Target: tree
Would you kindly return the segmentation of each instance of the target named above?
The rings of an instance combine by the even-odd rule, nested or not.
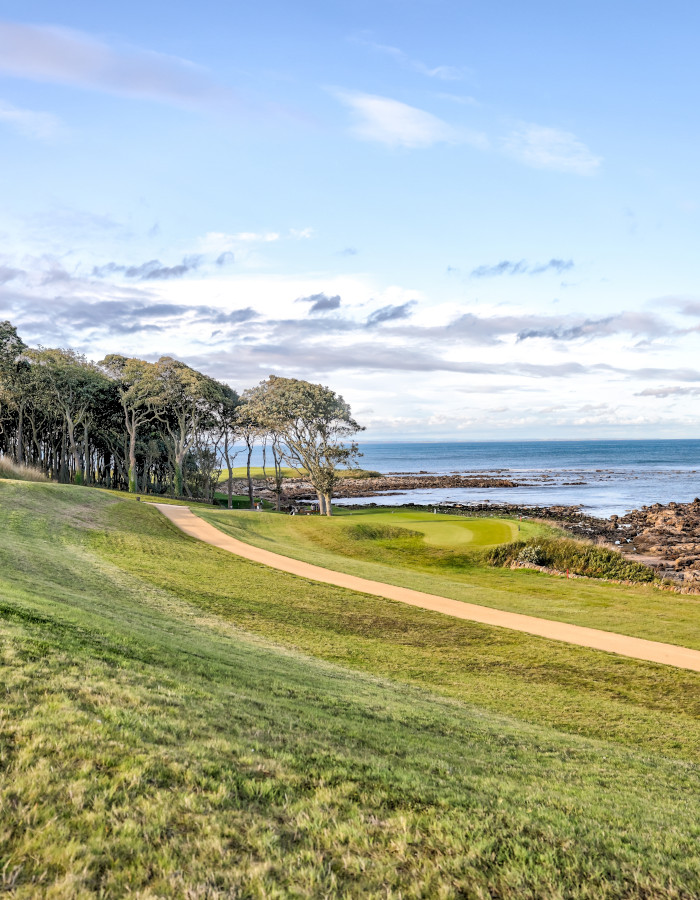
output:
[[[225,462],[228,476],[227,481],[227,505],[230,510],[233,506],[233,462],[237,454],[232,452],[238,432],[237,412],[240,406],[240,399],[236,391],[224,384],[218,382],[219,396],[212,406],[212,414],[217,438],[215,442]]]
[[[114,353],[104,358],[100,364],[109,376],[117,381],[120,400],[124,415],[124,422],[129,439],[128,448],[128,490],[132,493],[138,492],[138,483],[136,453],[138,435],[141,428],[153,417],[154,409],[161,399],[159,395],[160,386],[155,365],[136,358],[127,358]]]
[[[317,494],[320,514],[332,515],[331,502],[339,464],[348,465],[360,454],[353,440],[348,445],[347,440],[363,429],[352,417],[349,406],[342,397],[323,385],[271,375],[268,379],[244,394],[246,406],[261,428],[277,435],[280,456],[298,470],[305,469]]]
[[[33,363],[40,366],[63,418],[64,431],[73,461],[74,477],[77,484],[84,483],[88,456],[88,425],[97,408],[99,395],[105,390],[107,379],[97,366],[75,351],[66,349],[41,349],[26,353]],[[60,480],[67,480],[64,439],[61,455]],[[76,430],[83,424],[84,437],[82,459]]]
[[[263,476],[268,486],[272,490],[275,495],[276,501],[276,510],[280,513],[284,477],[282,465],[283,461],[283,452],[281,442],[281,436],[272,430],[271,432],[262,436],[263,470]],[[273,463],[273,474],[270,478],[267,473],[267,452],[268,446],[271,452]]]
[[[0,325],[0,410],[3,414],[3,419],[13,409],[17,414],[16,422],[12,423],[15,427],[15,448],[14,455],[17,463],[22,464],[24,460],[23,418],[27,400],[25,385],[27,378],[28,363],[23,359],[23,354],[27,347],[19,336],[16,328],[8,321],[2,321]]]
[[[237,419],[238,431],[246,446],[246,468],[247,486],[250,510],[255,507],[253,480],[251,470],[251,460],[255,443],[264,431],[258,417],[258,411],[246,399],[250,392],[244,392],[243,401],[237,412]]]
[[[171,452],[174,472],[174,493],[181,497],[185,488],[183,468],[186,455],[195,442],[198,432],[211,423],[214,406],[220,396],[220,385],[215,381],[183,363],[170,357],[161,357],[155,365],[159,400],[163,405],[155,410],[156,417],[162,423],[165,438]]]

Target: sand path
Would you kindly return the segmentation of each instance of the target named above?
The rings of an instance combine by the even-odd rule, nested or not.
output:
[[[507,628],[516,631],[646,661],[669,665],[684,669],[700,672],[700,651],[673,645],[491,608],[447,598],[331,570],[258,548],[226,535],[191,512],[189,508],[162,504],[153,504],[175,525],[190,536],[254,562],[304,578],[442,613],[454,617],[487,625]]]

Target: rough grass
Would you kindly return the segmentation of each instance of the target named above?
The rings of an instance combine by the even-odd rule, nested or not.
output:
[[[357,468],[341,469],[337,470],[338,478],[355,478],[359,479],[376,477],[380,477],[382,473],[372,470],[368,470]],[[308,475],[307,470],[287,467],[282,467],[282,474],[284,478],[293,479],[303,478]],[[251,466],[251,476],[256,479],[261,479],[265,477],[272,478],[274,475],[274,469],[271,464],[266,471],[261,467],[257,467]],[[233,467],[232,473],[232,477],[236,479],[243,479],[247,478],[247,466]],[[220,483],[225,483],[228,479],[228,474],[225,469],[220,478]]]
[[[686,900],[700,895],[700,773],[698,763],[698,676],[465,623],[264,569],[184,537],[152,507],[82,488],[0,483],[0,605],[2,693],[0,724],[0,882],[12,898],[163,897],[204,898],[358,897],[383,898],[619,898]]]
[[[648,583],[658,579],[653,569],[643,564],[625,559],[619,552],[587,542],[560,538],[545,538],[539,537],[526,541],[518,541],[493,548],[486,552],[485,557],[490,564],[496,566],[506,566],[516,562],[527,562],[542,566],[551,567],[561,572],[568,570],[575,574],[596,578],[605,578],[644,583]]]
[[[47,482],[49,479],[38,469],[28,465],[19,465],[7,456],[0,456],[0,478],[4,479],[35,482]]]
[[[255,516],[197,508],[193,511],[225,532],[254,545],[338,571],[483,605],[700,649],[700,597],[663,592],[652,585],[630,585],[606,583],[596,579],[568,579],[529,569],[510,570],[486,564],[477,545],[475,551],[432,545],[418,538],[348,540],[348,526],[363,523],[408,523],[389,511],[383,515],[373,509],[325,519],[259,514]],[[512,525],[525,539],[557,533],[536,523],[513,521]],[[496,523],[495,519],[466,519],[467,523]],[[427,516],[440,528],[440,516]],[[429,523],[410,527],[431,527]]]

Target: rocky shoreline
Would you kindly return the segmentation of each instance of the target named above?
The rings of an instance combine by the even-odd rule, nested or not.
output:
[[[396,473],[377,477],[342,479],[338,481],[334,490],[334,496],[340,499],[360,497],[388,496],[418,489],[491,488],[509,488],[518,487],[519,483],[503,477],[469,475],[467,476],[452,474],[444,475]],[[285,495],[293,499],[314,498],[315,494],[311,485],[300,481],[290,482],[285,487]]]

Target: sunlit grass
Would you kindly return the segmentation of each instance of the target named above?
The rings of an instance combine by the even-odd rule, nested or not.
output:
[[[227,897],[516,898],[692,898],[700,894],[699,682],[696,675],[479,626],[274,572],[184,537],[151,506],[76,487],[2,482],[0,486],[0,606],[2,695],[0,726],[0,881],[13,898]]]
[[[526,569],[504,569],[488,566],[472,544],[442,547],[418,537],[365,540],[350,539],[354,523],[377,522],[402,524],[411,530],[430,527],[433,519],[436,530],[442,527],[440,517],[425,513],[422,526],[416,514],[387,511],[383,516],[376,510],[358,510],[329,518],[277,516],[263,513],[255,517],[233,512],[218,512],[204,508],[193,511],[227,533],[260,547],[335,570],[451,598],[498,608],[700,649],[700,596],[666,592],[650,585],[625,585],[590,579],[570,579]],[[533,522],[510,519],[508,528],[520,528],[520,538],[555,536],[557,530]],[[484,529],[484,537],[503,519],[464,519],[464,528]],[[455,517],[444,515],[441,519],[452,522]]]
[[[21,465],[16,463],[10,458],[6,456],[0,456],[0,479],[6,479],[23,481],[42,482],[46,482],[49,480],[41,470],[29,465]]]

